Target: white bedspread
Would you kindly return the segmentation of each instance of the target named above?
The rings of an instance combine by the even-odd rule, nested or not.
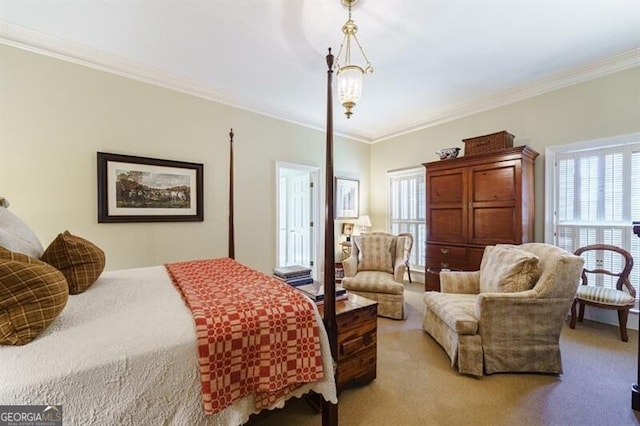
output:
[[[0,346],[0,404],[8,405],[47,404],[63,404],[64,424],[102,425],[238,425],[247,421],[255,406],[253,398],[249,396],[213,416],[205,416],[202,407],[195,341],[195,328],[191,314],[171,282],[164,266],[105,272],[95,284],[84,293],[71,296],[63,312],[44,333],[26,346]],[[313,389],[330,401],[337,402],[332,363],[326,331],[322,325],[320,329],[325,376],[323,381],[303,386],[293,396],[299,396]],[[316,309],[316,315],[321,324],[321,319]]]

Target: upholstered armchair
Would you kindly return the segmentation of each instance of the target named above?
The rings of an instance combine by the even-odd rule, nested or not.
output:
[[[583,259],[555,246],[539,243],[530,243],[517,246],[504,245],[486,246],[479,271],[469,272],[440,272],[441,292],[427,292],[424,297],[425,309],[423,328],[443,347],[450,358],[453,366],[457,366],[460,373],[478,376],[500,372],[520,372],[563,373],[559,343],[560,333],[574,298],[584,263]]]
[[[395,319],[404,319],[404,290],[403,279],[406,268],[404,252],[407,237],[378,232],[353,237],[351,256],[343,261],[343,266],[345,275],[342,281],[343,286],[347,291],[378,302],[378,315]]]

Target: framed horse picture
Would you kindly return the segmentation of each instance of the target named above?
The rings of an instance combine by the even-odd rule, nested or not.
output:
[[[121,222],[158,222],[203,221],[203,164],[97,152],[98,190],[98,223]]]

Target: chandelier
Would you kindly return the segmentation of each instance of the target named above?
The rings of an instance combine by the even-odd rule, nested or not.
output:
[[[338,89],[338,96],[342,105],[346,109],[345,114],[349,119],[353,113],[352,110],[360,99],[362,92],[363,78],[366,73],[373,73],[373,68],[356,36],[358,28],[351,16],[351,8],[356,4],[358,0],[341,0],[341,3],[348,8],[348,19],[342,27],[342,31],[344,35],[339,51],[336,57],[335,66],[337,73],[336,77]],[[353,43],[355,43],[366,63],[364,67],[351,63],[351,52]],[[344,57],[340,56],[344,51]]]

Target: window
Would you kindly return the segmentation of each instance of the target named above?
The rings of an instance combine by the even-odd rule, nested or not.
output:
[[[395,234],[408,232],[414,236],[414,242],[410,262],[411,268],[424,269],[425,263],[425,245],[426,237],[425,214],[426,203],[425,196],[425,173],[424,168],[414,168],[388,173],[389,189],[388,215],[389,219],[389,232]]]
[[[579,247],[597,243],[614,245],[626,249],[640,265],[640,238],[634,235],[632,229],[632,221],[640,221],[640,134],[624,136],[574,145],[547,149],[547,179],[551,181],[551,186],[547,188],[547,197],[552,193],[552,199],[547,198],[547,204],[553,206],[552,212],[547,212],[547,219],[552,213],[552,228],[547,230],[547,241],[572,252]],[[599,260],[592,256],[586,259],[588,269],[594,269],[597,262],[602,262],[603,267],[621,271],[621,258],[616,256]],[[637,299],[640,295],[640,268],[636,266],[631,271],[631,282],[637,291]],[[604,287],[615,287],[616,280],[609,276],[599,276],[595,284]]]

